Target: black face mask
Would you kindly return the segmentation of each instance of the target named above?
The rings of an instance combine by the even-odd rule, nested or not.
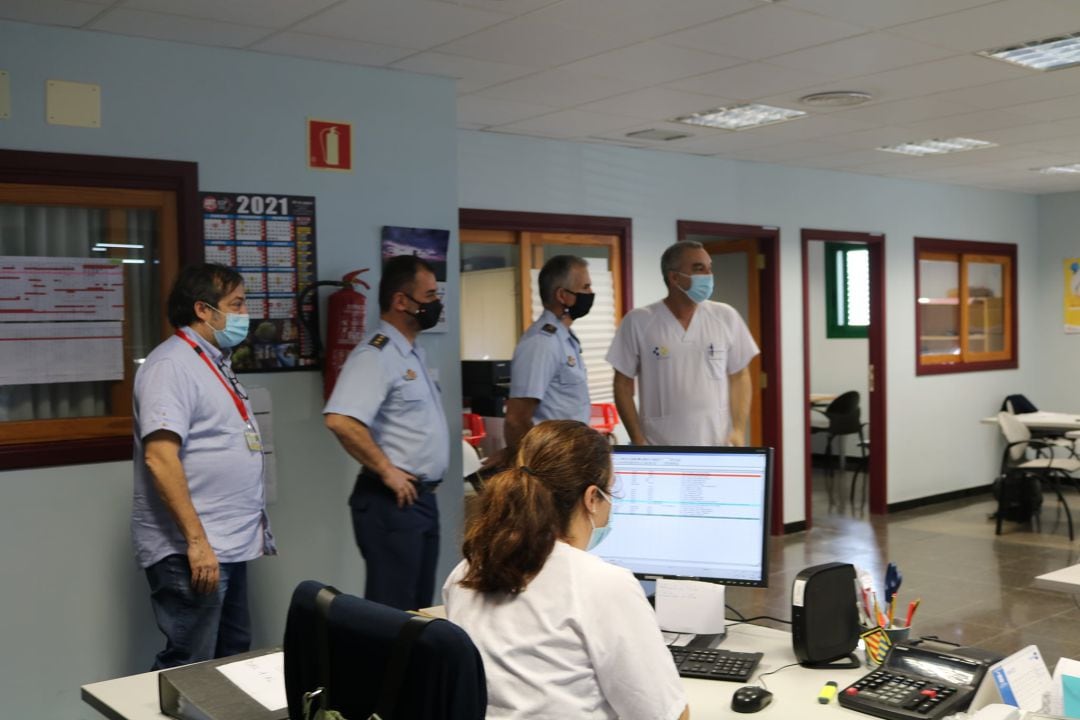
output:
[[[421,330],[427,330],[433,328],[438,322],[443,310],[443,305],[440,299],[436,299],[428,303],[421,302],[410,296],[408,297],[420,307],[414,315],[420,326]]]
[[[594,293],[581,292],[577,293],[567,290],[576,296],[573,305],[566,306],[566,313],[574,320],[581,318],[589,313],[593,304],[595,297]]]

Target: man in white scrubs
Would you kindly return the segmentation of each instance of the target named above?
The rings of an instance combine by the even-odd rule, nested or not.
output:
[[[710,300],[713,288],[712,259],[701,244],[684,240],[667,248],[661,258],[661,269],[668,292],[663,300],[628,313],[623,319],[606,357],[615,370],[614,393],[618,412],[633,444],[676,445],[744,445],[753,389],[748,364],[760,352],[743,320],[732,306]],[[639,378],[640,413],[634,402],[635,378]]]

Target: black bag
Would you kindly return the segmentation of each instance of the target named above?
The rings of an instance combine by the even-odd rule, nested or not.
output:
[[[1020,471],[1010,471],[995,479],[992,488],[993,496],[998,502],[997,514],[1001,519],[1017,522],[1028,522],[1041,511],[1043,496],[1042,488],[1039,476],[1034,474]]]

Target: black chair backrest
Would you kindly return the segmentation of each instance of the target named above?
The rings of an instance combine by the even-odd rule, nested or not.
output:
[[[1012,394],[1005,397],[1000,410],[1015,414],[1037,412],[1037,407],[1028,399],[1022,394]]]
[[[401,628],[411,617],[408,613],[343,593],[335,598],[330,608],[327,659],[329,664],[330,706],[351,720],[367,718],[376,710],[387,675],[387,668]],[[483,720],[487,704],[486,681],[480,654],[464,630],[445,619],[429,623],[413,644],[406,668],[407,683],[398,700],[392,720]],[[303,694],[328,682],[323,673],[316,597],[324,585],[315,581],[304,581],[295,589],[288,613],[284,642],[284,655],[286,690],[291,720],[302,720]]]
[[[835,398],[826,408],[824,412],[829,421],[828,433],[834,435],[858,434],[861,428],[860,397],[858,391],[848,391]]]

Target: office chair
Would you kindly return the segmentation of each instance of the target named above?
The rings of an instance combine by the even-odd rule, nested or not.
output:
[[[316,702],[326,702],[322,707],[339,711],[346,719],[367,718],[376,712],[384,720],[480,720],[485,717],[487,702],[486,678],[480,654],[464,630],[445,619],[419,619],[412,614],[343,593],[318,581],[302,581],[294,591],[288,613],[284,641],[286,691],[290,720],[305,720],[305,694],[318,693]]]
[[[1066,515],[1070,542],[1074,539],[1074,532],[1070,509],[1061,492],[1060,481],[1073,482],[1072,474],[1080,470],[1080,461],[1073,457],[1054,457],[1053,448],[1061,446],[1040,438],[1033,438],[1028,428],[1012,414],[1002,410],[998,415],[998,422],[1006,441],[1000,468],[1000,475],[1004,476],[1012,472],[1027,472],[1037,476],[1053,490]],[[1001,534],[1002,511],[997,513],[997,523],[996,534]],[[1034,456],[1029,456],[1029,451],[1034,451]]]
[[[863,439],[858,443],[861,454],[856,468],[852,476],[850,492],[850,502],[853,509],[855,508],[855,498],[857,481],[861,473],[863,477],[863,490],[859,507],[862,508],[866,503],[868,492],[868,467],[870,448],[870,440]],[[861,423],[861,429],[860,438],[865,437],[866,423]]]
[[[827,487],[830,503],[833,504],[833,487],[832,482],[834,470],[831,464],[833,439],[849,435],[857,435],[861,445],[865,440],[862,433],[861,413],[859,403],[860,397],[858,391],[849,391],[840,395],[830,402],[824,410],[814,409],[814,411],[824,414],[829,424],[823,427],[812,426],[810,431],[814,434],[827,433],[826,441]],[[840,458],[836,461],[839,465]]]

